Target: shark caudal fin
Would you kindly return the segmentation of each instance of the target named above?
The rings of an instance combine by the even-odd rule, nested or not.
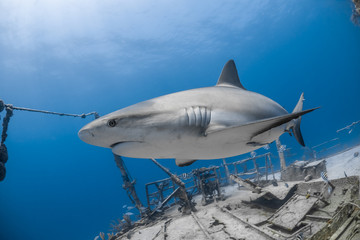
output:
[[[296,139],[299,143],[300,145],[305,146],[304,140],[300,129],[301,120],[301,116],[297,117],[299,118],[293,120],[292,126],[290,128],[294,135]],[[299,100],[292,113],[294,113],[301,112],[303,107],[304,95],[304,93],[302,93]]]

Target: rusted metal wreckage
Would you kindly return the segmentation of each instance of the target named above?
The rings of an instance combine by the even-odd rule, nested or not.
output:
[[[181,189],[183,196],[185,191],[190,197],[195,194],[201,194],[201,204],[205,205],[215,200],[220,200],[224,199],[221,189],[221,187],[231,184],[233,179],[231,173],[235,176],[246,176],[253,177],[257,183],[260,183],[260,178],[265,175],[265,182],[268,181],[269,171],[271,170],[273,177],[273,181],[275,180],[272,163],[270,157],[270,152],[262,155],[256,156],[239,161],[228,163],[224,160],[221,167],[217,166],[205,167],[193,170],[189,173],[182,174],[178,176],[173,174],[154,159],[151,160],[169,175],[169,178],[164,179],[148,183],[145,185],[147,202],[149,209],[156,209],[157,211],[170,202],[170,200],[164,196],[174,197],[174,200],[167,206],[179,203],[179,194],[175,193],[178,191],[177,186]],[[253,169],[248,170],[249,161],[253,163]],[[259,167],[259,161],[265,161],[265,166]],[[238,170],[241,167],[243,171]],[[184,201],[188,201],[185,197]]]
[[[295,181],[276,180],[269,153],[239,161],[228,163],[224,160],[222,165],[196,169],[189,173],[178,175],[173,174],[154,159],[151,160],[168,174],[168,178],[146,184],[147,208],[146,214],[138,221],[112,235],[109,239],[203,239],[354,239],[360,239],[359,176],[353,176],[329,181],[319,178],[319,171],[326,172],[326,166],[324,161],[315,161],[292,165],[282,170],[281,174],[285,177],[289,172],[293,172],[299,180]],[[251,162],[253,167],[248,170]]]

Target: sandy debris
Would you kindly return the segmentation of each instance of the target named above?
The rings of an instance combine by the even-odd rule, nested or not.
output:
[[[356,146],[358,147],[353,148],[341,153],[328,158],[326,158],[327,166],[327,170],[329,179],[343,178],[345,176],[344,172],[348,175],[346,176],[360,175],[360,146]],[[355,158],[356,152],[358,152],[358,156],[356,157]]]

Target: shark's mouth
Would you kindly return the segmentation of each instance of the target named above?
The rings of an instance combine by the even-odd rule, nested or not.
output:
[[[114,143],[109,146],[111,148],[115,147],[117,145],[124,143],[126,143],[126,141],[121,141],[123,142],[118,142]]]
[[[111,145],[111,151],[115,154],[120,156],[136,158],[139,158],[139,156],[144,157],[149,155],[147,154],[138,155],[143,151],[144,147],[144,142],[140,141],[120,141],[122,142],[117,142]]]
[[[122,141],[114,143],[109,146],[111,148],[113,148],[119,145],[126,143],[141,143],[141,141]]]

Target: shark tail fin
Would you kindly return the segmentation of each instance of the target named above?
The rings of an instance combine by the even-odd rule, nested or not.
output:
[[[301,116],[296,119],[294,119],[290,127],[290,129],[293,133],[296,139],[299,143],[300,145],[305,146],[304,140],[300,129],[301,120]],[[302,93],[298,102],[293,111],[293,113],[299,112],[302,111],[303,107],[304,95],[304,93]]]

